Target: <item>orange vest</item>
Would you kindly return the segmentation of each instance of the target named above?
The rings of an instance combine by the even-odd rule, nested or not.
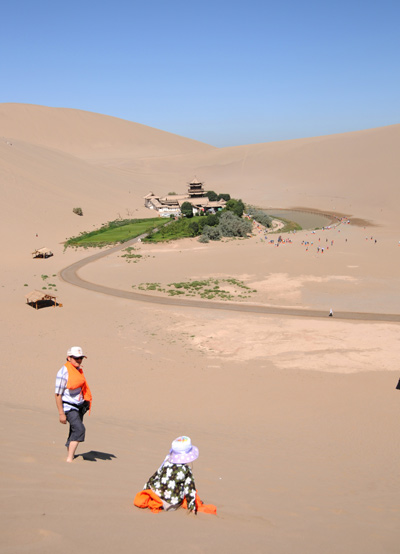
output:
[[[83,398],[91,403],[92,401],[92,395],[90,389],[88,385],[82,369],[78,369],[74,367],[69,361],[64,364],[68,371],[68,379],[67,383],[66,388],[70,389],[74,389],[81,388],[82,392]]]

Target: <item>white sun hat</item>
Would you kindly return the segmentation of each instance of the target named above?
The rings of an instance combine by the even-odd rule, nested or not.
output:
[[[82,348],[78,346],[74,346],[70,348],[69,348],[67,352],[67,356],[78,358],[82,357],[86,358],[87,356],[84,355],[83,352]]]
[[[199,455],[199,451],[197,447],[192,445],[190,437],[185,436],[181,436],[176,439],[172,442],[171,449],[168,456],[168,460],[172,463],[181,464],[189,463],[197,459]]]

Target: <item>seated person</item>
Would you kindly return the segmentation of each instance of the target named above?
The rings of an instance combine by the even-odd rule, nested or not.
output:
[[[168,511],[175,510],[181,506],[188,509],[189,512],[196,514],[198,510],[208,513],[216,513],[216,507],[211,505],[207,506],[203,504],[197,495],[195,483],[191,468],[189,464],[198,458],[199,454],[198,448],[192,445],[190,437],[182,436],[173,441],[170,450],[159,469],[149,478],[142,491],[136,495],[134,503],[137,507],[146,508],[150,508],[152,512],[157,512],[163,509]]]

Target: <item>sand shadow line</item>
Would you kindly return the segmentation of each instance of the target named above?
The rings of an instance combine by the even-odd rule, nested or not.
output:
[[[97,462],[97,460],[111,460],[117,457],[113,454],[103,452],[95,451],[93,451],[93,450],[88,452],[77,455],[76,457],[82,457],[84,461],[85,460],[88,461]]]

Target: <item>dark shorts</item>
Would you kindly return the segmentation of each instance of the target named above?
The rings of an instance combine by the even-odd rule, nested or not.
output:
[[[72,440],[73,441],[83,442],[85,439],[85,427],[83,423],[83,417],[78,410],[71,409],[73,410],[66,412],[66,418],[70,425],[69,435],[66,444],[67,448]]]

